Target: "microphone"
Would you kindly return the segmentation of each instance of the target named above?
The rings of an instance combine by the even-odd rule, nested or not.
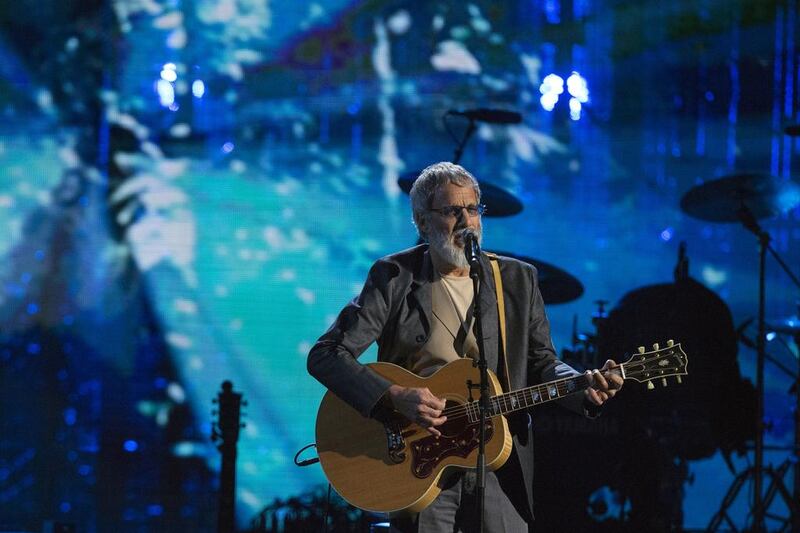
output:
[[[476,233],[471,228],[467,228],[462,231],[462,237],[464,244],[465,255],[468,262],[471,266],[479,263],[480,253],[480,247]]]
[[[522,121],[522,117],[520,113],[513,111],[484,108],[469,110],[451,110],[447,111],[448,115],[462,116],[471,120],[493,124],[517,124]]]
[[[791,125],[787,125],[784,129],[784,133],[789,136],[800,136],[800,124],[789,124]]]

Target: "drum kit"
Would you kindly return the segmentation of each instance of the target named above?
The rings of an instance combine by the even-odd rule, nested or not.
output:
[[[800,307],[797,316],[768,320],[765,316],[765,259],[768,251],[800,290],[800,282],[771,245],[771,237],[757,221],[780,215],[800,205],[800,185],[792,181],[758,173],[741,173],[710,180],[689,190],[680,201],[681,211],[694,218],[713,223],[738,223],[757,237],[760,250],[758,336],[753,344],[757,352],[755,388],[740,377],[736,355],[738,342],[744,339],[734,327],[729,309],[717,295],[689,276],[684,242],[681,247],[674,283],[655,285],[632,291],[623,298],[616,309],[606,313],[606,301],[597,301],[597,311],[593,314],[594,333],[581,334],[573,324],[573,345],[562,352],[562,359],[580,369],[597,367],[605,358],[662,337],[665,331],[682,342],[687,352],[694,354],[691,383],[670,390],[666,406],[645,412],[646,398],[629,398],[612,407],[623,418],[631,419],[662,447],[670,463],[683,465],[682,476],[686,475],[686,461],[709,457],[719,449],[728,462],[730,451],[754,451],[753,466],[737,475],[708,529],[734,526],[728,511],[747,480],[752,483],[750,520],[753,530],[762,530],[770,507],[779,495],[792,515],[785,520],[785,526],[800,529],[800,370],[793,371],[776,362],[784,372],[791,372],[795,402],[795,437],[793,446],[784,447],[791,457],[777,469],[764,465],[764,366],[766,360],[776,361],[766,354],[765,345],[768,332],[791,336],[800,351]],[[514,257],[537,267],[544,303],[553,305],[573,301],[584,293],[584,286],[574,275],[538,259],[497,251],[501,255]],[[479,180],[487,217],[503,217],[517,214],[523,210],[522,203],[507,190]],[[408,194],[417,173],[400,176],[397,184]],[[474,130],[474,121],[471,117],[469,127],[456,152],[456,164],[469,137]],[[790,464],[794,466],[793,490],[786,489],[782,479]],[[685,481],[682,477],[677,488]]]
[[[759,247],[759,285],[758,332],[755,344],[756,352],[756,399],[754,457],[752,466],[736,477],[707,530],[713,531],[732,523],[728,512],[738,493],[747,481],[752,481],[752,496],[750,529],[758,531],[765,530],[770,507],[778,494],[783,500],[791,515],[784,521],[784,527],[800,528],[800,431],[800,371],[788,373],[794,381],[795,407],[795,437],[793,446],[786,448],[791,457],[776,469],[764,465],[764,398],[765,392],[764,369],[767,358],[766,350],[767,334],[765,274],[768,251],[799,290],[800,281],[772,246],[770,234],[759,225],[758,220],[776,216],[800,205],[800,186],[791,180],[780,180],[769,175],[752,173],[728,176],[705,183],[688,191],[681,200],[681,208],[689,215],[702,220],[720,223],[739,223],[756,237]],[[795,328],[796,319],[778,319],[775,331],[791,335],[800,350],[800,328]],[[794,464],[794,484],[793,497],[783,482],[784,474],[792,463]],[[769,484],[765,491],[762,484],[768,480]]]

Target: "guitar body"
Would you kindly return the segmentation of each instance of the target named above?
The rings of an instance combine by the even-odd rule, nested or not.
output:
[[[329,391],[322,400],[316,423],[316,444],[323,470],[335,490],[349,503],[364,510],[383,513],[418,512],[428,506],[441,492],[440,485],[448,475],[461,470],[475,469],[478,447],[479,423],[473,422],[465,415],[449,417],[446,423],[438,428],[443,436],[435,437],[426,430],[395,413],[378,420],[364,417]],[[396,384],[407,387],[426,387],[436,396],[446,400],[449,409],[479,398],[480,372],[471,359],[462,359],[447,364],[430,377],[422,378],[396,365],[385,363],[375,363],[368,365],[376,372]],[[496,470],[504,464],[512,451],[512,440],[505,417],[501,415],[487,419],[486,465],[488,470]],[[490,394],[494,396],[502,392],[496,376],[490,372]],[[470,382],[476,387],[471,391],[468,386]]]
[[[475,469],[480,428],[476,401],[479,397],[480,373],[471,359],[460,359],[445,365],[427,379],[417,376],[396,365],[385,363],[369,364],[374,371],[396,384],[406,387],[427,387],[435,396],[445,399],[447,421],[437,428],[443,434],[439,438],[391,410],[380,411],[375,418],[366,418],[330,392],[324,396],[317,416],[316,443],[321,465],[332,486],[349,503],[364,510],[392,514],[421,511],[439,495],[445,477],[460,470]],[[592,385],[587,375],[578,374],[504,393],[493,373],[489,372],[489,415],[486,422],[486,467],[494,471],[504,464],[512,451],[512,440],[504,414],[529,408],[581,392]],[[615,374],[625,380],[634,380],[654,388],[653,380],[666,386],[666,378],[674,376],[678,382],[687,374],[688,359],[680,345],[668,340],[665,349],[655,344],[649,353],[643,347],[625,362],[606,370],[607,375]]]

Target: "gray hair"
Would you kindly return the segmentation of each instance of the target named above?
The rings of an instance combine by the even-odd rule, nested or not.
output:
[[[440,162],[431,165],[424,169],[414,183],[410,192],[413,221],[421,238],[427,241],[428,237],[420,228],[419,221],[427,216],[432,205],[436,191],[447,183],[451,183],[464,187],[471,186],[475,193],[479,203],[481,194],[478,182],[472,174],[460,165],[448,162]]]

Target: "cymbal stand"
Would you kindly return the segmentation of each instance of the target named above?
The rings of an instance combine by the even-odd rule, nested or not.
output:
[[[798,351],[798,370],[793,384],[793,388],[795,396],[795,407],[794,420],[795,424],[794,445],[795,462],[794,463],[793,489],[794,501],[796,502],[800,501],[800,331],[795,331],[793,336],[795,345]],[[796,512],[793,525],[796,531],[800,531],[800,511]]]
[[[774,492],[779,491],[791,514],[791,522],[796,525],[800,520],[800,505],[791,496],[783,483],[783,466],[776,471],[770,467],[765,469],[763,465],[764,439],[764,365],[766,357],[765,284],[766,252],[770,251],[795,284],[800,288],[800,281],[792,273],[770,245],[771,236],[760,227],[752,211],[743,202],[737,213],[743,227],[757,236],[759,244],[759,297],[756,378],[757,411],[756,430],[753,465],[735,479],[726,497],[722,507],[712,520],[707,530],[711,531],[716,529],[726,515],[725,510],[730,505],[747,478],[752,476],[753,486],[752,523],[748,531],[759,532],[766,531],[765,518],[769,517],[766,509],[774,497]],[[763,478],[765,473],[773,478],[766,498],[763,490]]]
[[[459,164],[462,157],[465,146],[477,129],[475,118],[469,118],[467,128],[462,139],[458,140],[452,131],[447,120],[448,115],[447,114],[442,117],[444,126],[446,130],[457,144],[457,145],[454,151],[454,157],[452,163]]]

